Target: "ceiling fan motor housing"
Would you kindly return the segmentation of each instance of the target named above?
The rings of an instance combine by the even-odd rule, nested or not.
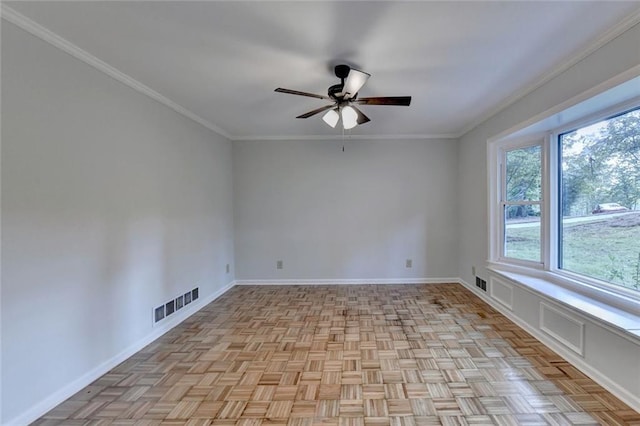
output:
[[[348,76],[351,69],[351,67],[345,64],[335,65],[334,70],[336,77],[341,78],[341,83],[333,86],[329,87],[328,92],[328,96],[333,99],[337,101],[341,101],[343,97],[338,95],[343,91],[345,80]]]
[[[343,84],[335,84],[337,85],[330,86],[328,90],[328,96],[336,101],[342,98],[339,96],[343,89]]]

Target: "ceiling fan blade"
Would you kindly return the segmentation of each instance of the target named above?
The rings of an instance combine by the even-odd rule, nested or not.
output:
[[[357,121],[358,125],[360,125],[369,122],[370,120],[362,111],[353,105],[350,106],[356,111],[357,115]]]
[[[274,90],[277,92],[291,94],[296,95],[310,97],[321,99],[331,99],[327,96],[325,96],[311,93],[294,90],[282,88],[278,88]]]
[[[370,76],[370,74],[357,70],[351,69],[347,77],[341,94],[345,100],[353,98],[363,86],[366,82]]]
[[[362,105],[378,105],[405,106],[409,106],[411,101],[411,96],[401,96],[399,97],[375,97],[359,98],[353,101],[354,103]]]
[[[308,112],[299,116],[295,117],[298,118],[308,118],[319,113],[335,107],[335,104],[329,104],[331,105],[324,106]]]

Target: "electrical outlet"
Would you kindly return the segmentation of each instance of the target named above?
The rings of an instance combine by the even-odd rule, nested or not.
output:
[[[277,260],[276,265],[276,269],[283,269],[283,261],[281,260]]]
[[[227,274],[230,273],[230,264],[227,263],[226,266],[226,272]]]
[[[405,266],[407,268],[412,268],[412,259],[406,259]]]
[[[471,267],[472,275],[475,276],[476,274],[476,267],[474,266]]]

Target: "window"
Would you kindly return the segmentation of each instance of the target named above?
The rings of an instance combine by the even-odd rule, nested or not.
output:
[[[559,203],[560,207],[559,232],[558,268],[636,290],[640,290],[640,108],[558,135],[557,140],[560,160],[559,181]]]
[[[633,103],[582,122],[553,129],[535,127],[531,132],[519,131],[489,144],[490,176],[490,260],[511,268],[527,268],[539,271],[552,281],[571,282],[612,291],[618,294],[640,298],[640,103],[637,98]]]
[[[542,148],[540,144],[532,146],[504,151],[503,158],[504,184],[502,188],[503,240],[503,257],[542,263],[541,238],[541,221],[542,177]]]

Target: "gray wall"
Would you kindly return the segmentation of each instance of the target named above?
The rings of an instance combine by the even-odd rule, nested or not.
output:
[[[344,153],[342,141],[295,140],[291,141],[234,141],[233,165],[236,261],[236,278],[241,280],[262,279],[384,279],[457,277],[457,234],[456,230],[457,144],[455,140],[346,140]],[[276,260],[284,261],[284,269],[276,270]],[[405,268],[406,259],[413,259],[413,268]]]
[[[231,142],[125,86],[3,20],[2,33],[2,353],[3,421],[8,421],[152,333],[152,308],[198,285],[203,299],[234,280],[233,274],[225,274],[225,263],[233,263]]]

